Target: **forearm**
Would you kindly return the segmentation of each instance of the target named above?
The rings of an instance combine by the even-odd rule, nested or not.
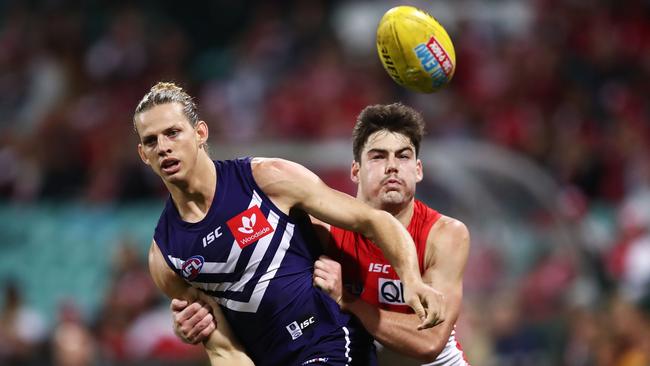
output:
[[[254,366],[254,363],[243,353],[237,350],[233,349],[225,349],[211,350],[206,348],[207,353],[210,361],[210,366],[220,366],[224,365],[235,366]]]
[[[367,230],[363,234],[377,245],[393,267],[399,277],[406,285],[420,280],[419,265],[417,259],[417,253],[413,240],[405,228],[390,214],[384,211],[376,211]]]
[[[355,315],[372,336],[384,346],[407,356],[426,362],[432,362],[440,353],[444,347],[450,335],[452,325],[444,323],[432,328],[417,331],[419,320],[415,314],[404,314],[380,309],[358,298],[353,300],[345,300],[344,308]]]

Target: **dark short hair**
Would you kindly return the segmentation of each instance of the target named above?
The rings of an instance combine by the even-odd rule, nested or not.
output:
[[[137,131],[135,124],[135,117],[140,113],[147,111],[155,106],[171,103],[178,103],[182,105],[184,114],[193,127],[199,120],[196,103],[193,101],[192,97],[179,86],[172,82],[157,82],[142,99],[138,104],[135,111],[133,120],[134,128]]]
[[[417,111],[412,108],[399,103],[384,105],[374,105],[364,108],[359,115],[353,130],[353,152],[355,161],[361,162],[361,153],[370,135],[378,131],[384,130],[399,133],[409,138],[415,149],[416,156],[418,155],[421,141],[424,133],[424,121],[422,115]]]

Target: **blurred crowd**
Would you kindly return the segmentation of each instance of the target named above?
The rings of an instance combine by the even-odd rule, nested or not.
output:
[[[151,279],[139,251],[126,239],[115,244],[111,265],[110,280],[102,303],[94,316],[90,319],[83,313],[73,298],[63,301],[54,317],[52,326],[48,327],[46,319],[23,300],[20,289],[13,281],[6,284],[3,307],[0,313],[0,365],[58,365],[65,366],[114,365],[196,365],[207,363],[207,357],[202,347],[185,344],[173,334],[168,302],[163,300]]]
[[[526,26],[514,30],[487,20],[463,15],[468,1],[457,1],[454,22],[446,25],[455,44],[458,66],[453,80],[445,92],[424,96],[406,92],[387,77],[374,53],[360,53],[339,35],[334,15],[349,1],[245,1],[184,3],[169,1],[0,1],[0,198],[9,204],[79,201],[93,205],[164,197],[160,183],[137,158],[131,115],[141,96],[158,80],[177,81],[196,97],[202,117],[211,127],[211,144],[238,143],[249,145],[264,141],[348,139],[357,114],[366,105],[400,100],[423,112],[431,139],[481,140],[521,154],[545,168],[562,189],[554,204],[574,232],[579,260],[573,263],[561,250],[543,257],[509,290],[488,281],[489,273],[468,272],[465,307],[459,323],[459,335],[475,365],[596,365],[633,366],[650,364],[650,43],[650,2],[644,0],[613,1],[531,0],[524,2],[531,15]],[[205,363],[201,351],[169,339],[170,321],[155,322],[169,316],[138,257],[118,245],[126,265],[117,263],[107,302],[91,322],[78,316],[73,303],[61,308],[55,328],[48,330],[20,299],[20,288],[8,283],[0,316],[0,364],[18,365],[43,360],[34,350],[51,350],[54,365],[80,365],[140,363],[163,350]],[[163,346],[133,342],[160,331]],[[473,256],[488,262],[491,254],[475,244]],[[477,297],[472,294],[500,290],[503,296]],[[383,1],[374,5],[384,10],[395,4]],[[426,9],[435,14],[436,1]],[[492,0],[487,5],[509,2]]]

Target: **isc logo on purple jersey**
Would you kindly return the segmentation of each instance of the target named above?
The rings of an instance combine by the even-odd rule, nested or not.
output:
[[[185,261],[182,266],[182,274],[184,278],[188,280],[192,280],[196,278],[199,274],[204,263],[204,259],[201,255],[196,255],[189,258]]]

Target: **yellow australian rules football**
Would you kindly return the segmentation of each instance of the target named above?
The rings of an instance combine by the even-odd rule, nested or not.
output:
[[[387,11],[379,22],[376,42],[379,55],[384,68],[393,80],[399,84],[415,92],[432,93],[447,85],[454,75],[456,64],[456,59],[453,44],[445,29],[437,20],[427,13],[417,8],[410,6],[397,6]]]

